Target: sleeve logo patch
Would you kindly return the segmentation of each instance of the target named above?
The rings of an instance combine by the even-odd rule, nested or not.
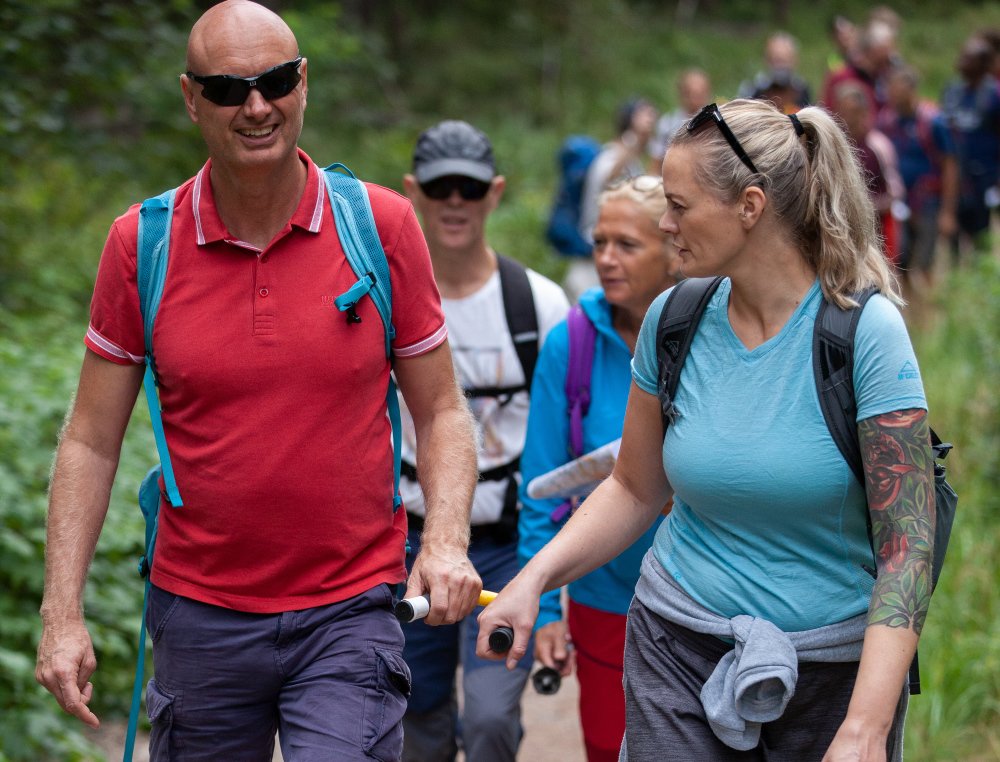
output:
[[[915,365],[909,361],[905,361],[897,376],[898,380],[912,380],[919,379],[919,372]]]

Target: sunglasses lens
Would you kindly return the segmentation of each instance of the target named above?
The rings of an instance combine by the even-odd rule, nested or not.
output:
[[[243,80],[219,76],[221,77],[206,77],[203,81],[203,94],[206,99],[219,106],[235,106],[244,103],[249,93],[250,88],[249,83]]]
[[[470,178],[458,176],[444,176],[420,185],[423,192],[428,198],[436,200],[447,200],[456,189],[463,200],[469,201],[480,200],[486,196],[491,184]]]
[[[285,65],[289,68],[280,69],[259,78],[256,85],[266,100],[272,100],[283,97],[291,92],[297,85],[301,78],[298,69],[291,65]]]

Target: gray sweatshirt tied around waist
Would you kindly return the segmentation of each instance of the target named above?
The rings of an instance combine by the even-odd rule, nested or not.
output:
[[[757,747],[762,723],[772,721],[780,717],[795,691],[798,661],[829,662],[859,661],[866,626],[867,612],[841,622],[805,631],[786,633],[767,620],[747,615],[726,618],[704,608],[679,587],[655,557],[651,548],[644,558],[635,593],[637,599],[658,616],[695,632],[711,635],[734,643],[733,649],[724,655],[703,687],[700,698],[713,733],[726,745],[737,750],[748,750]]]

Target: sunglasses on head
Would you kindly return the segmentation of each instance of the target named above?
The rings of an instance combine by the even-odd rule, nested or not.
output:
[[[688,133],[693,133],[697,131],[707,122],[714,122],[723,136],[729,144],[738,158],[754,173],[758,171],[738,140],[724,120],[717,104],[713,103],[702,108],[689,122],[687,128]]]
[[[487,194],[491,186],[490,182],[485,182],[468,177],[456,175],[442,177],[420,184],[421,191],[429,198],[436,200],[447,200],[456,189],[462,199],[468,201],[475,201],[483,199]]]
[[[634,177],[621,179],[607,186],[606,190],[618,190],[625,187],[629,187],[640,193],[649,193],[653,191],[662,191],[663,187],[661,178],[651,175],[639,175]]]
[[[209,101],[220,106],[239,106],[245,102],[252,88],[256,87],[264,99],[271,101],[288,95],[298,84],[301,80],[299,69],[302,60],[301,56],[294,60],[275,66],[253,77],[240,77],[232,75],[196,75],[190,71],[186,71],[186,76],[203,87],[202,94]]]

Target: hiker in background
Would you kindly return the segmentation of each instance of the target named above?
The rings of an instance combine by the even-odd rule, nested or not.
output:
[[[389,367],[382,320],[370,299],[359,300],[349,321],[332,300],[357,284],[335,227],[322,172],[297,145],[307,102],[307,64],[289,27],[272,11],[246,0],[229,0],[206,10],[189,34],[186,73],[179,78],[185,106],[207,144],[209,162],[177,191],[170,229],[169,264],[155,327],[156,369],[165,435],[183,505],[161,504],[147,616],[156,674],[146,688],[151,760],[271,760],[277,730],[286,760],[398,759],[410,674],[402,658],[403,634],[392,610],[394,586],[405,579],[405,513],[393,508],[393,450],[385,401],[392,371],[413,416],[421,446],[421,475],[429,496],[422,554],[413,564],[407,593],[433,595],[428,622],[457,622],[474,608],[481,584],[465,553],[476,460],[471,421],[454,377],[444,320],[424,240],[409,202],[390,190],[367,184],[367,193],[393,282],[394,363]],[[114,222],[100,261],[78,391],[60,439],[50,489],[42,628],[36,675],[65,710],[93,727],[95,653],[83,617],[83,587],[106,512],[123,436],[144,374],[144,331],[136,275],[138,204]]]
[[[497,173],[492,145],[484,133],[464,121],[448,120],[430,127],[417,138],[411,173],[404,176],[404,189],[421,217],[441,298],[456,371],[479,427],[478,480],[472,503],[470,557],[488,590],[501,590],[517,572],[517,543],[519,458],[524,447],[532,376],[539,348],[552,327],[564,318],[569,304],[557,284],[494,251],[484,238],[487,218],[497,207],[505,188],[505,178]],[[520,700],[532,663],[528,654],[513,672],[474,655],[479,626],[473,616],[457,623],[433,628],[418,620],[404,626],[406,660],[413,673],[413,688],[404,722],[404,759],[408,762],[445,762],[453,759],[460,744],[469,760],[480,762],[513,762],[521,739]],[[403,444],[404,476],[400,486],[409,522],[408,544],[417,553],[434,517],[425,516],[426,495],[421,470],[427,461],[404,406]],[[461,696],[462,714],[459,721],[456,672],[462,666]]]
[[[888,137],[876,128],[870,102],[863,87],[852,81],[846,81],[835,87],[831,109],[841,120],[848,136],[856,147],[868,190],[878,215],[879,233],[883,241],[886,256],[894,265],[898,265],[900,256],[900,218],[906,216],[904,209],[905,187],[899,172],[897,155],[894,146]]]
[[[838,14],[832,17],[828,25],[828,31],[830,39],[833,45],[833,49],[827,57],[827,74],[841,70],[850,59],[851,51],[855,48],[858,31],[856,25],[846,17]]]
[[[594,260],[602,286],[586,292],[567,320],[555,327],[542,350],[534,380],[525,451],[522,457],[522,506],[518,555],[523,566],[554,536],[569,514],[570,504],[556,499],[540,500],[528,498],[523,488],[531,479],[620,437],[630,382],[630,364],[641,322],[653,298],[677,281],[678,256],[657,226],[667,206],[660,177],[645,175],[615,185],[601,194],[599,219],[594,229]],[[572,672],[574,660],[580,687],[580,719],[589,762],[617,761],[625,721],[622,670],[626,614],[639,574],[639,565],[654,536],[655,525],[616,559],[570,585],[568,615],[563,614],[559,590],[544,595],[535,632],[534,659],[566,676]],[[592,364],[585,368],[579,357],[592,357]]]
[[[843,66],[827,75],[822,92],[822,104],[831,109],[835,102],[835,93],[838,87],[847,82],[853,83],[862,88],[869,100],[869,109],[872,115],[876,116],[885,103],[885,78],[892,67],[898,63],[897,36],[893,28],[883,21],[875,20],[868,23],[856,34],[853,45]]]
[[[798,43],[788,32],[776,32],[769,36],[765,44],[764,62],[766,67],[752,79],[741,83],[738,92],[738,98],[762,99],[769,100],[785,113],[793,113],[811,103],[811,96],[808,84],[797,72],[798,64]]]
[[[635,177],[644,173],[648,159],[647,151],[657,119],[657,111],[651,103],[641,98],[633,98],[619,108],[616,125],[616,138],[603,146],[600,152],[588,167],[580,204],[580,234],[588,243],[592,243],[592,230],[597,221],[599,196],[607,186],[625,178]],[[574,303],[585,290],[597,285],[597,277],[591,260],[579,259],[572,262],[564,283],[567,292]]]
[[[958,169],[952,137],[935,104],[920,99],[918,91],[919,76],[913,67],[902,65],[893,70],[887,80],[888,105],[879,116],[878,127],[892,142],[897,155],[900,174],[906,189],[906,216],[900,222],[900,266],[906,286],[925,289],[933,285],[935,253],[939,236],[950,239],[956,231],[956,213],[958,190]]]
[[[954,138],[959,168],[959,196],[957,216],[957,232],[952,239],[953,262],[959,262],[968,249],[980,254],[989,250],[988,236],[991,210],[1000,206],[1000,91],[993,73],[994,66],[993,51],[989,41],[978,35],[972,35],[963,44],[957,64],[959,76],[946,87],[941,99],[941,113]]]
[[[993,63],[992,72],[994,79],[1000,80],[1000,27],[990,27],[980,31],[978,35],[987,42],[992,52]]]
[[[598,198],[606,187],[624,178],[634,177],[644,173],[648,159],[647,150],[657,119],[657,113],[653,105],[644,99],[637,98],[628,101],[619,108],[616,125],[617,137],[603,146],[600,153],[591,164],[588,170],[581,206],[581,233],[589,240],[593,241],[592,230],[598,218]]]
[[[525,654],[541,594],[572,581],[612,559],[645,532],[671,497],[674,504],[645,558],[628,617],[624,664],[626,730],[621,759],[685,759],[900,760],[907,677],[930,601],[934,470],[924,394],[902,315],[896,281],[878,246],[876,216],[848,139],[825,110],[811,107],[786,117],[766,102],[741,100],[704,110],[677,135],[664,161],[663,176],[668,209],[660,224],[679,253],[684,281],[653,301],[637,341],[621,449],[613,474],[592,493],[560,531],[480,615],[481,629],[512,626],[515,641],[506,658],[510,666]],[[814,324],[823,299],[847,309],[855,292],[877,287],[863,308],[853,345],[857,432],[865,485],[842,454],[819,408],[813,366]],[[668,332],[660,344],[658,326],[668,295],[705,285],[702,276],[721,276],[693,333],[675,395],[662,401],[659,375],[683,338]],[[480,636],[480,653],[488,654],[487,637]]]
[[[706,72],[697,68],[691,68],[681,72],[676,81],[677,97],[677,107],[672,111],[661,116],[657,123],[654,137],[650,149],[653,165],[656,172],[660,171],[663,157],[675,132],[712,99],[711,80]]]

